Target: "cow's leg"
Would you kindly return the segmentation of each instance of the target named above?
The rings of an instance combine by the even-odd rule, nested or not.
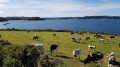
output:
[[[50,51],[50,55],[52,55],[52,51]]]
[[[99,63],[100,67],[102,67],[102,60],[100,58],[100,65]]]
[[[56,52],[58,56],[58,48],[56,48]]]
[[[79,60],[80,58],[80,53],[78,56]]]
[[[96,51],[96,48],[94,48],[94,51]]]
[[[90,51],[90,48],[88,46],[88,51]]]
[[[77,59],[77,54],[75,58]]]
[[[37,40],[38,42],[38,37]]]

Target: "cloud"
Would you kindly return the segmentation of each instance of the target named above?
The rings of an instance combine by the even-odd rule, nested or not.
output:
[[[0,4],[0,7],[6,6],[4,4]]]
[[[5,12],[2,11],[0,11],[0,15],[1,15]]]
[[[24,16],[22,15],[27,16],[38,16],[39,12],[38,10],[30,9],[26,9],[18,11],[17,15],[20,16]]]
[[[119,5],[120,7],[120,5],[116,3],[104,4],[86,4],[78,3],[80,4],[76,3],[56,3],[42,2],[30,2],[28,3],[35,6],[31,6],[31,8],[38,9],[40,9],[38,8],[48,11],[46,10],[53,12],[61,12],[74,11],[102,11],[112,9],[120,8]]]
[[[38,1],[34,0],[35,1],[31,0],[25,0],[18,2],[17,0],[13,0],[16,2],[14,2],[11,0],[11,2],[8,0],[0,0],[0,2],[8,2],[8,4],[0,4],[0,7],[1,15],[4,11],[4,15],[9,16],[7,15],[11,16],[9,15],[14,16],[47,16],[45,17],[50,16],[76,16],[91,15],[97,15],[94,13],[100,12],[112,10],[120,9],[119,5],[120,7],[120,4],[118,3],[103,3],[105,4],[99,3],[87,3],[75,2],[72,0],[48,0],[44,1],[42,0]],[[105,0],[103,1],[107,1],[109,0]]]
[[[8,2],[10,0],[0,0],[0,3]]]

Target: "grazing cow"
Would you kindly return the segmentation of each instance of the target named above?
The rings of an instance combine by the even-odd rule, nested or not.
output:
[[[81,32],[78,32],[78,36],[80,33]]]
[[[85,34],[80,32],[79,34],[84,35],[82,34]]]
[[[112,40],[112,38],[107,38],[107,40]]]
[[[71,32],[71,34],[74,34],[74,32]]]
[[[61,34],[64,35],[64,32]]]
[[[27,33],[31,32],[29,31],[28,29]]]
[[[73,55],[76,59],[79,58],[80,60],[80,57],[81,49],[79,49],[81,48],[77,49],[73,51]],[[77,56],[78,56],[78,57],[77,58]]]
[[[79,43],[81,39],[82,38],[77,38],[77,42]]]
[[[94,34],[94,38],[95,37],[99,34]]]
[[[100,39],[99,42],[104,42],[106,40],[104,39]]]
[[[110,53],[112,54],[108,54],[107,58],[108,57],[110,58],[107,60],[113,59],[111,60],[115,60],[115,56],[116,56],[115,52]]]
[[[97,38],[105,38],[105,36],[97,35],[96,39]]]
[[[37,39],[37,41],[39,37],[38,36],[34,36],[33,39],[33,40]]]
[[[99,38],[105,38],[105,36],[100,36],[102,35],[95,34],[94,37]]]
[[[54,32],[53,36],[55,37],[56,35]]]
[[[57,55],[58,53],[58,45],[56,44],[52,44],[50,47],[50,55],[52,55],[53,50],[56,50]]]
[[[94,54],[89,54],[85,60],[84,59],[84,64],[89,63],[87,62],[92,62],[100,60],[100,66],[102,64],[101,60],[103,59],[104,55],[101,53],[92,53]]]
[[[115,60],[110,59],[108,62],[108,67],[113,67],[117,66],[120,67],[120,62],[118,62]]]
[[[115,56],[116,55],[115,52],[112,52],[110,55],[109,53],[107,57],[109,57],[108,62],[108,67],[110,67],[119,66],[120,67],[120,64],[120,63],[116,61]]]
[[[78,36],[80,33],[82,35],[84,33],[78,32]]]
[[[35,44],[35,43],[32,45],[39,49],[43,52],[44,50],[44,45],[42,44]]]
[[[0,37],[1,39],[1,34]]]
[[[88,51],[90,51],[90,49],[94,49],[95,52],[96,50],[96,46],[94,46],[88,45]]]
[[[101,38],[101,35],[97,35],[96,38]]]
[[[90,37],[86,37],[86,40],[90,40]]]
[[[111,39],[115,38],[115,36],[110,36]]]
[[[76,42],[76,40],[74,37],[72,38],[71,39],[72,42]]]

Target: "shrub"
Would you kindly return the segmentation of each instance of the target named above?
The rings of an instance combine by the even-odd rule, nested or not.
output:
[[[4,45],[11,45],[10,41],[9,43],[8,40],[4,41],[5,40],[0,40],[0,44],[3,46]]]

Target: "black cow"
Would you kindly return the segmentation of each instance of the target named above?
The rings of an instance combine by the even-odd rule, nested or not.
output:
[[[90,37],[86,37],[86,40],[90,40]]]
[[[27,33],[31,32],[29,31],[28,29]]]
[[[74,34],[74,32],[71,32],[71,34]]]
[[[116,37],[114,36],[110,36],[111,39]]]
[[[72,38],[71,39],[72,42],[76,42],[76,40],[74,37]]]
[[[1,39],[1,34],[0,37]]]
[[[39,37],[38,36],[34,36],[33,39],[33,40],[37,39],[37,41]]]
[[[56,36],[55,32],[53,35],[54,36]]]
[[[96,38],[104,38],[104,36],[99,35],[98,34]]]
[[[99,34],[94,34],[94,38],[95,37]]]
[[[102,35],[95,34],[94,37],[99,38],[104,38],[106,36],[100,36]]]
[[[97,53],[93,54],[89,54],[85,60],[84,59],[84,64],[85,64],[92,61],[92,62],[97,61],[103,59],[104,55],[101,53],[95,54]]]
[[[58,45],[56,44],[52,44],[50,47],[50,53],[52,56],[52,51],[55,50],[56,50],[57,55],[58,53]]]

